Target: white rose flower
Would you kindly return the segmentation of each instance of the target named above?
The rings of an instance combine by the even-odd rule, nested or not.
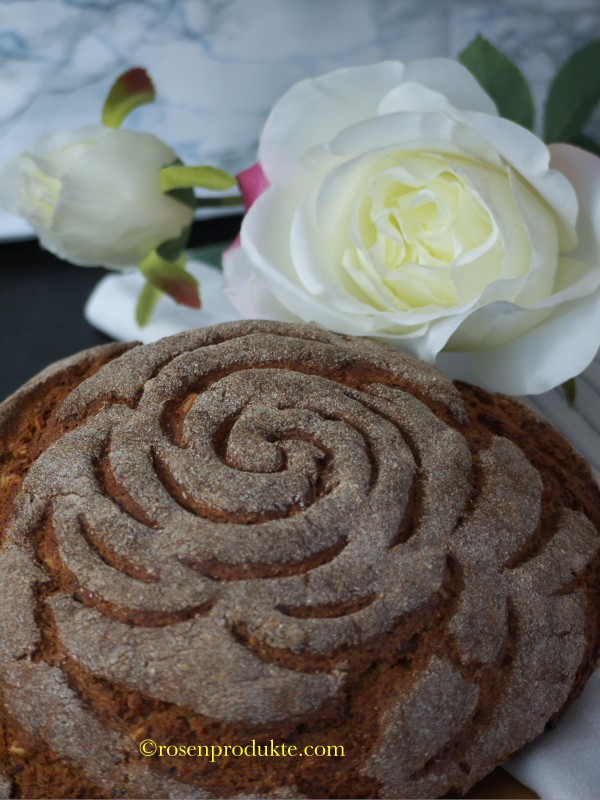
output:
[[[547,147],[526,129],[499,117],[493,103],[465,68],[451,60],[433,59],[405,64],[390,62],[342,70],[294,85],[273,108],[260,139],[259,161],[269,186],[249,208],[242,225],[240,246],[230,249],[224,260],[227,294],[243,315],[312,322],[342,333],[380,337],[416,356],[434,362],[442,351],[467,354],[475,379],[493,390],[516,394],[543,392],[581,372],[592,360],[600,343],[600,159],[567,144]]]
[[[0,172],[0,203],[7,211],[24,217],[31,224],[44,247],[59,256],[81,266],[102,266],[118,269],[134,267],[161,243],[178,238],[192,222],[193,209],[162,192],[160,178],[160,169],[176,161],[176,154],[154,135],[98,126],[89,126],[78,130],[54,133],[41,139],[32,149],[9,162]]]

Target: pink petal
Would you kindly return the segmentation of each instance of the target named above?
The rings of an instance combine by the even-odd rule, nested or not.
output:
[[[236,175],[239,183],[246,211],[250,208],[256,199],[270,186],[259,162]]]

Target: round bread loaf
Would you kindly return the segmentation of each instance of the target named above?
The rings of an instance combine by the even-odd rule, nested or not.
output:
[[[226,324],[171,337],[151,345],[121,344],[96,348],[50,367],[0,406],[2,436],[0,584],[0,787],[21,797],[432,797],[465,790],[542,731],[581,690],[599,655],[600,497],[589,469],[553,429],[515,401],[451,382],[438,370],[378,344],[301,326],[257,321]],[[231,752],[220,758],[173,755],[173,747],[271,745],[288,747],[287,755],[256,756]],[[171,750],[145,758],[137,748],[147,738]],[[344,755],[309,756],[318,747],[342,746]]]

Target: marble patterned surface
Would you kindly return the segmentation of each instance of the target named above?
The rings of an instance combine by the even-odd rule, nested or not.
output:
[[[60,128],[74,128],[98,121],[101,104],[112,81],[122,71],[135,64],[149,68],[160,94],[156,104],[139,110],[126,122],[130,128],[154,132],[170,144],[187,163],[210,163],[236,172],[254,162],[258,134],[273,102],[296,80],[343,66],[363,64],[389,58],[403,60],[435,56],[456,56],[479,31],[519,64],[534,87],[538,104],[553,73],[569,53],[600,34],[600,2],[594,0],[460,0],[189,0],[0,0],[0,164],[43,134]],[[28,229],[16,218],[0,214],[0,238],[24,234]]]

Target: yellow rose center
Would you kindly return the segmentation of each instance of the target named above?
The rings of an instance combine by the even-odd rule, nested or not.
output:
[[[349,242],[342,256],[343,265],[371,303],[383,310],[391,305],[403,309],[436,305],[447,307],[457,304],[457,290],[453,272],[464,263],[469,263],[482,249],[493,248],[498,238],[497,227],[479,192],[470,180],[443,156],[407,153],[381,159],[360,196],[354,202]]]

